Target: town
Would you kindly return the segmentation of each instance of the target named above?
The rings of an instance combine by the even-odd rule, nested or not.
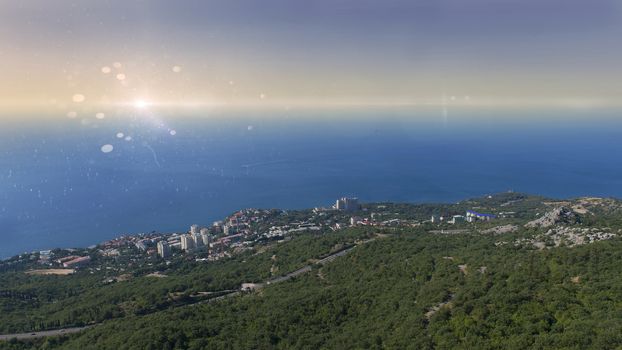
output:
[[[24,328],[7,329],[0,339],[37,339],[50,336],[73,334],[104,326],[109,321],[132,315],[144,316],[177,310],[190,310],[207,305],[243,302],[281,291],[288,294],[297,290],[290,287],[315,281],[329,288],[349,274],[351,264],[377,262],[379,267],[388,251],[399,252],[405,244],[423,247],[430,245],[438,258],[430,260],[429,251],[423,254],[419,264],[427,263],[443,267],[444,274],[459,273],[464,279],[468,275],[487,275],[495,266],[483,258],[489,254],[504,254],[498,258],[504,262],[506,254],[534,254],[609,240],[613,242],[622,234],[622,229],[607,224],[622,210],[620,202],[612,199],[584,198],[569,200],[554,200],[509,192],[450,204],[362,203],[357,198],[341,197],[332,206],[301,210],[251,209],[241,210],[209,225],[192,224],[187,231],[167,233],[154,232],[135,235],[124,235],[87,248],[66,248],[26,253],[0,262],[0,272],[40,284],[46,294],[49,290],[61,295],[47,304],[63,317],[43,324],[26,323]],[[422,315],[429,321],[447,305],[457,299],[450,290],[442,298],[426,302]],[[24,289],[4,291],[5,295],[29,303],[39,297]],[[394,258],[406,262],[420,248]],[[568,283],[581,284],[582,275],[572,274]],[[474,261],[469,255],[474,246],[483,254]],[[341,276],[326,283],[327,276],[341,270]],[[445,242],[461,243],[463,247],[455,250]],[[65,293],[83,288],[84,292],[78,296]],[[410,273],[405,273],[408,282],[403,285],[411,289]],[[72,310],[92,310],[87,313],[67,311]],[[352,286],[357,285],[360,280],[352,279]],[[69,299],[60,304],[63,296]]]
[[[344,197],[339,199],[331,207],[318,207],[308,210],[291,211],[276,209],[244,209],[236,212],[221,221],[217,221],[207,226],[192,224],[187,232],[163,233],[152,232],[134,235],[124,235],[85,249],[59,249],[34,252],[28,256],[30,260],[36,259],[39,264],[48,268],[37,272],[51,274],[63,274],[72,273],[79,269],[92,265],[93,260],[117,259],[122,256],[129,257],[136,263],[142,259],[165,259],[180,258],[193,259],[199,262],[213,262],[247,250],[257,245],[273,242],[280,243],[290,240],[293,235],[304,232],[333,232],[352,227],[373,227],[384,228],[415,227],[428,224],[432,228],[467,225],[478,222],[488,222],[495,219],[513,217],[514,212],[500,212],[496,214],[480,213],[470,209],[464,211],[464,215],[456,214],[456,209],[448,210],[442,215],[434,213],[426,217],[426,210],[409,212],[403,206],[388,203],[370,204],[362,205],[356,197]],[[441,232],[451,232],[451,230],[442,230]]]

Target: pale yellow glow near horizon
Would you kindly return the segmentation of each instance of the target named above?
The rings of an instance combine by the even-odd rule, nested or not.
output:
[[[143,110],[147,108],[152,105],[152,103],[148,101],[142,99],[138,99],[133,102],[133,105],[136,109]]]
[[[371,73],[360,74],[335,72],[299,71],[294,74],[241,63],[230,67],[221,63],[213,67],[188,59],[163,59],[156,55],[130,56],[124,60],[115,55],[105,57],[95,56],[68,62],[62,59],[63,55],[54,56],[43,64],[22,53],[9,51],[0,69],[3,80],[0,84],[0,118],[9,118],[12,113],[30,114],[35,117],[65,115],[73,110],[80,117],[101,112],[110,115],[120,107],[132,111],[165,109],[171,111],[198,111],[216,108],[227,109],[313,109],[381,107],[385,108],[402,107],[418,108],[429,107],[520,109],[556,108],[565,109],[622,108],[622,100],[616,96],[617,90],[592,89],[582,90],[583,84],[572,84],[559,79],[545,85],[516,73],[503,74],[503,79],[491,73],[484,72],[476,76],[444,78],[442,74],[427,73],[401,78]],[[543,81],[548,77],[538,75]]]
[[[474,96],[449,96],[433,98],[399,98],[395,97],[373,98],[281,98],[222,100],[212,98],[185,100],[168,100],[155,97],[115,101],[107,99],[93,102],[86,94],[83,102],[44,100],[0,101],[0,120],[15,118],[45,118],[49,119],[58,118],[101,119],[105,116],[130,114],[134,112],[165,113],[167,117],[186,116],[194,114],[201,115],[206,112],[234,110],[247,111],[268,111],[341,110],[390,109],[395,108],[417,111],[431,111],[445,109],[456,111],[473,111],[491,109],[502,111],[546,111],[550,110],[585,111],[607,109],[622,110],[622,102],[615,103],[607,99],[583,98],[576,97],[539,99],[478,97]]]

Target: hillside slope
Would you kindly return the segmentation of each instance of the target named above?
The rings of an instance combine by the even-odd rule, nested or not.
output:
[[[29,273],[40,266],[26,255],[0,263],[0,333],[13,335],[25,332],[25,340],[0,341],[0,349],[354,349],[523,349],[528,348],[619,349],[622,345],[622,237],[621,202],[611,199],[587,198],[560,201],[513,193],[507,193],[450,204],[420,204],[370,203],[357,213],[301,211],[270,211],[271,219],[254,228],[259,231],[272,224],[324,221],[342,224],[337,231],[332,225],[315,232],[298,231],[284,239],[251,242],[230,250],[230,257],[206,263],[200,254],[178,254],[167,260],[142,255],[129,247],[117,258],[106,258],[93,254],[93,264],[68,276]],[[450,216],[469,211],[496,213],[495,218],[468,222],[432,222],[430,215]],[[54,329],[62,335],[63,328],[95,325],[77,334],[40,338],[31,332]],[[350,215],[369,215],[380,220],[346,226]],[[254,282],[255,290],[242,291],[241,284]]]
[[[296,279],[229,300],[168,310],[145,316],[134,316],[108,322],[68,339],[29,344],[36,347],[71,349],[260,349],[279,348],[316,349],[320,348],[469,349],[579,348],[612,349],[622,345],[622,241],[612,240],[570,248],[566,247],[538,250],[504,246],[496,247],[491,236],[455,236],[403,233],[359,246],[347,255]]]

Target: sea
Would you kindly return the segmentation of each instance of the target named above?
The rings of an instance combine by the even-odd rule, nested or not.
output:
[[[74,117],[0,116],[0,259],[20,253],[62,247],[85,247],[126,234],[187,231],[191,224],[209,225],[242,208],[271,208],[294,209],[330,206],[341,196],[357,196],[364,202],[453,202],[505,191],[522,192],[560,198],[587,196],[622,197],[622,120],[618,111],[580,109],[539,111],[478,109],[454,111],[448,110],[376,107],[363,109],[271,110],[243,110],[164,112],[151,111],[111,112],[98,116],[82,113]]]

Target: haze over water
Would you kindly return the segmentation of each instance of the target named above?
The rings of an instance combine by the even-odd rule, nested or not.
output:
[[[58,247],[88,246],[126,233],[184,231],[192,224],[209,225],[238,209],[250,207],[292,209],[331,205],[335,198],[345,195],[359,196],[362,201],[449,202],[509,190],[563,198],[581,196],[622,196],[622,177],[620,125],[615,112],[506,112],[483,110],[444,117],[438,110],[392,110],[373,109],[365,111],[230,112],[161,119],[157,124],[139,118],[113,117],[81,123],[75,120],[43,121],[18,126],[5,123],[0,132],[0,256],[7,257],[21,252]],[[114,146],[110,153],[102,152],[101,146],[108,144]]]

